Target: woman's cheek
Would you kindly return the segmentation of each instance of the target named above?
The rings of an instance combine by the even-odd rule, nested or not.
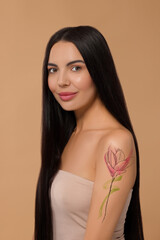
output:
[[[53,81],[49,78],[48,79],[48,86],[51,92],[54,93],[56,89],[56,87]]]
[[[93,84],[93,82],[90,76],[90,75],[86,76],[80,76],[75,79],[74,80],[74,84],[77,89],[82,90],[86,90],[92,86]]]

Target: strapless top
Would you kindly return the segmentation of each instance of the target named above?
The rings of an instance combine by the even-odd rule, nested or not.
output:
[[[83,240],[84,238],[87,222],[92,193],[94,182],[74,174],[63,170],[58,170],[52,182],[51,187],[50,195],[51,199],[52,217],[53,227],[53,240]],[[131,189],[120,217],[112,238],[112,240],[124,240],[124,226],[126,215],[131,198],[132,193],[132,189]]]

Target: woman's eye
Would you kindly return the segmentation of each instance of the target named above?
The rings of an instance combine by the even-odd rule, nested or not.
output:
[[[58,70],[55,68],[50,68],[49,70],[48,68],[48,73],[54,73]]]
[[[74,66],[72,69],[72,71],[77,71],[81,69],[81,67],[79,66]]]

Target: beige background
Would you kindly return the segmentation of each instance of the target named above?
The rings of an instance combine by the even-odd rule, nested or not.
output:
[[[160,163],[159,154],[160,146],[159,129],[160,118],[159,107],[160,69],[159,65],[160,61],[160,0],[87,0],[82,1],[68,0],[13,0],[7,1],[1,0],[0,5],[0,42],[0,113],[0,229],[0,239],[26,240],[31,239],[33,230],[35,189],[40,165],[40,140],[41,118],[41,69],[45,46],[50,36],[58,29],[66,26],[89,25],[97,27],[105,36],[110,46],[124,91],[129,111],[139,143],[141,162],[141,201],[145,236],[145,240],[160,240],[160,206],[159,173]]]

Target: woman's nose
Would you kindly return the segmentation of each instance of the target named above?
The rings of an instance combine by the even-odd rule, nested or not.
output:
[[[67,85],[67,87],[70,83],[69,79],[66,73],[63,72],[59,73],[59,74],[57,82],[59,86],[63,86]]]

